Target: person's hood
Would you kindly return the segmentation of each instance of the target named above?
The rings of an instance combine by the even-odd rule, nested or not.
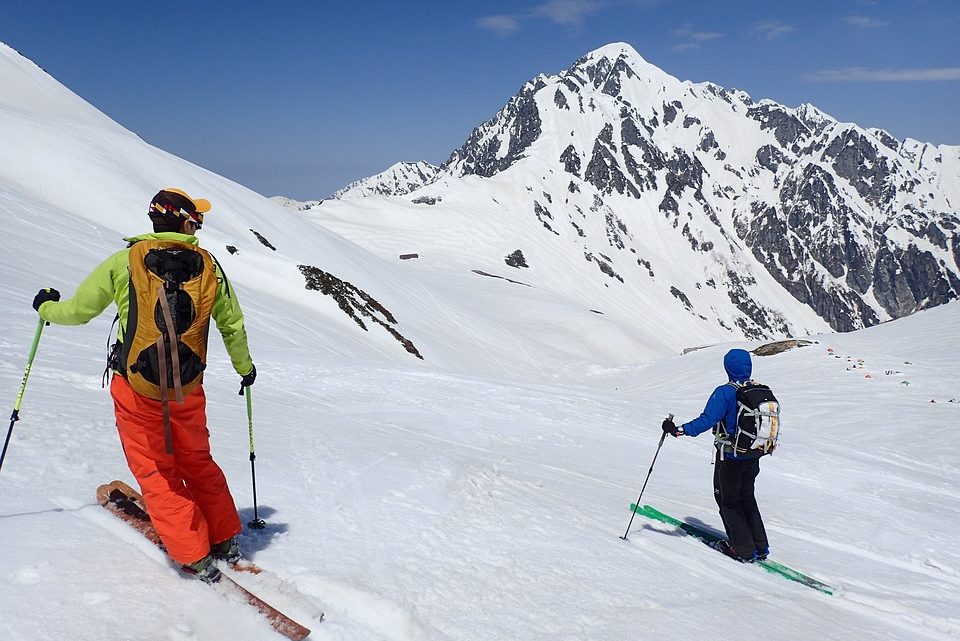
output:
[[[741,349],[731,349],[725,356],[723,361],[725,370],[730,380],[736,382],[742,382],[750,379],[752,371],[752,364],[749,352]]]

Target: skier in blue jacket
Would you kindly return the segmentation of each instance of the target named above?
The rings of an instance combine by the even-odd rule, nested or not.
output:
[[[741,349],[731,349],[722,361],[730,382],[717,387],[710,396],[703,412],[699,417],[678,426],[670,419],[663,421],[662,429],[676,438],[683,435],[696,436],[712,428],[721,430],[715,444],[717,449],[713,480],[715,497],[728,539],[717,544],[717,549],[738,560],[748,562],[766,558],[770,550],[762,519],[755,497],[755,480],[759,472],[759,451],[740,455],[729,445],[737,430],[737,387],[750,380],[752,365],[749,352]]]

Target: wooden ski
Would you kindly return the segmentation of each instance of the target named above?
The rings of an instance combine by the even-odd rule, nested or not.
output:
[[[150,541],[162,548],[162,543],[152,524],[142,497],[138,492],[122,481],[114,481],[97,488],[97,502],[146,537]],[[221,572],[220,585],[241,595],[249,604],[257,609],[271,624],[273,628],[290,639],[300,641],[309,635],[311,631],[278,610]],[[231,567],[236,570],[260,574],[261,569],[254,564],[244,561]]]

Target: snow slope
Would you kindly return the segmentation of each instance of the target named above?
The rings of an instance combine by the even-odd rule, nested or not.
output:
[[[153,148],[110,122],[9,49],[0,48],[0,200],[8,249],[0,259],[0,387],[13,404],[37,319],[29,303],[38,286],[54,285],[66,294],[126,234],[144,231],[146,201],[159,186],[178,185],[215,203],[200,237],[221,259],[245,306],[259,378],[253,389],[259,509],[269,528],[241,537],[248,556],[278,576],[254,582],[256,589],[310,628],[316,640],[662,639],[955,639],[960,633],[960,555],[953,544],[960,517],[957,461],[959,304],[954,303],[857,333],[822,336],[816,345],[755,361],[756,377],[773,386],[787,411],[781,451],[764,461],[757,489],[776,557],[839,588],[832,598],[733,562],[664,526],[636,521],[628,544],[619,540],[658,441],[664,414],[693,418],[721,377],[725,343],[676,357],[668,352],[693,340],[670,317],[624,325],[572,303],[572,298],[421,261],[408,264],[380,258],[220,177]],[[94,504],[94,488],[112,478],[130,479],[115,435],[109,396],[99,385],[109,314],[84,328],[46,327],[0,479],[0,638],[14,640],[277,639],[271,628],[247,607],[179,575],[160,552]],[[252,516],[245,407],[236,394],[237,380],[214,332],[207,388],[213,454],[224,468],[245,522]],[[643,499],[667,511],[720,527],[710,488],[710,443],[704,438],[665,442]],[[424,352],[419,361],[377,326],[363,332],[330,298],[305,289],[296,264],[316,265],[362,287],[394,313],[400,330]],[[277,250],[261,245],[250,229],[262,234]]]

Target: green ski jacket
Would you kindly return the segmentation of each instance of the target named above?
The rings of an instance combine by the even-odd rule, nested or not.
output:
[[[61,301],[47,301],[39,307],[40,318],[53,324],[68,325],[82,325],[100,315],[112,301],[116,304],[119,316],[118,340],[122,341],[128,318],[129,304],[129,295],[128,247],[117,252],[106,259],[80,284],[72,297]],[[214,261],[215,275],[218,281],[217,296],[212,308],[211,314],[221,334],[234,368],[239,375],[244,376],[252,371],[253,363],[249,352],[243,314],[235,292],[229,284],[218,263]],[[196,236],[172,232],[146,234],[123,239],[131,243],[144,240],[173,240],[200,246]]]

